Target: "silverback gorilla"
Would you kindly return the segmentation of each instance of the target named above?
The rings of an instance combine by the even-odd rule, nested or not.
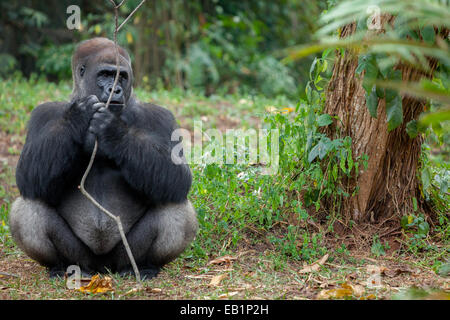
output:
[[[31,257],[49,268],[50,276],[63,274],[68,265],[79,265],[84,273],[113,271],[123,275],[134,274],[115,222],[103,213],[81,194],[78,186],[89,161],[96,137],[98,141],[98,153],[85,185],[87,191],[107,209],[120,217],[132,251],[143,278],[150,278],[156,275],[161,267],[178,256],[193,239],[198,228],[196,213],[187,197],[192,181],[190,169],[187,164],[176,165],[171,160],[172,147],[178,142],[171,142],[171,135],[177,124],[171,112],[159,106],[139,102],[132,92],[133,76],[129,56],[125,50],[119,47],[120,59],[120,76],[108,110],[105,104],[111,92],[117,69],[114,43],[106,38],[95,38],[79,44],[72,58],[73,88],[70,102],[51,102],[40,105],[33,110],[28,126],[28,133],[16,171],[16,180],[21,196],[14,202],[10,215],[11,233],[18,245]]]

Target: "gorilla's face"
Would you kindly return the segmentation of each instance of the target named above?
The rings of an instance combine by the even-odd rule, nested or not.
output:
[[[88,95],[96,95],[100,101],[106,103],[111,93],[117,71],[116,65],[102,64],[93,69],[89,74],[85,74],[88,80],[83,82],[90,85],[86,89]],[[111,104],[124,104],[129,99],[125,95],[125,90],[128,86],[129,74],[126,68],[122,67],[118,67],[120,68],[118,81],[114,89],[111,100]],[[95,85],[90,86],[92,79],[95,79]]]
[[[95,38],[84,42],[79,45],[73,57],[72,64],[74,83],[74,90],[72,96],[75,98],[82,98],[91,95],[96,95],[99,100],[106,103],[111,93],[117,71],[115,54],[116,52],[113,41],[103,38]],[[131,94],[133,77],[129,57],[125,50],[119,47],[119,78],[111,99],[111,104],[126,104]]]

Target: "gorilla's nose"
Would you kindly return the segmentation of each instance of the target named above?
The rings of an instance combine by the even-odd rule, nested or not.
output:
[[[120,85],[116,85],[111,100],[113,102],[123,103],[123,90]],[[107,97],[106,98],[108,99],[110,94],[111,94],[113,85],[106,87],[105,93]]]

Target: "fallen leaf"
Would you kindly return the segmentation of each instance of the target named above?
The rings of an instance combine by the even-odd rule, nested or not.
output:
[[[376,296],[374,294],[370,294],[364,297],[361,297],[360,300],[372,300],[376,299]]]
[[[219,295],[218,298],[221,299],[228,298],[236,295],[239,293],[236,291],[232,292],[230,292]]]
[[[93,294],[109,292],[114,290],[112,286],[112,278],[107,276],[103,278],[102,278],[97,274],[92,277],[90,283],[85,286],[81,286],[78,290],[85,293],[93,293]]]
[[[387,269],[383,270],[383,273],[388,276],[390,277],[394,277],[403,273],[413,273],[413,270],[407,267],[401,266],[400,266],[393,269]]]
[[[219,264],[226,263],[228,264],[235,260],[237,260],[237,257],[234,257],[229,255],[225,255],[225,256],[220,257],[213,260],[207,263],[209,264],[206,265]]]
[[[214,276],[211,280],[209,284],[209,286],[218,286],[223,279],[227,277],[227,274],[219,274],[221,275]]]
[[[326,262],[329,256],[330,255],[326,254],[319,260],[308,266],[306,266],[301,270],[298,272],[301,274],[315,272],[319,270],[322,265]]]
[[[120,297],[127,296],[125,295],[130,295],[130,294],[138,292],[144,289],[144,287],[140,286],[133,288],[128,291],[125,293],[119,296]]]
[[[351,296],[353,292],[351,289],[345,288],[336,288],[334,289],[324,290],[320,291],[316,298],[318,299],[322,299],[341,298]]]
[[[354,296],[355,297],[362,297],[364,292],[364,288],[360,285],[355,285],[347,283],[343,283],[340,288],[336,288],[327,290],[324,290],[320,291],[316,298],[319,299],[330,299],[334,298],[336,299]]]
[[[194,279],[210,279],[211,277],[211,275],[186,275],[185,278]]]
[[[14,274],[4,272],[0,272],[0,278],[13,278],[11,277],[19,278],[19,276]]]
[[[358,297],[362,297],[365,291],[364,287],[360,285],[354,285],[350,284],[351,289],[352,287],[353,292],[353,296]]]

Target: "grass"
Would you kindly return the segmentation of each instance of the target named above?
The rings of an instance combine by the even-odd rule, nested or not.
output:
[[[32,76],[29,80],[17,76],[0,82],[0,244],[0,271],[15,276],[0,275],[0,299],[46,299],[63,298],[86,299],[209,299],[236,298],[293,299],[314,298],[323,290],[336,288],[349,283],[362,285],[365,289],[363,297],[381,299],[389,298],[403,288],[415,285],[424,285],[448,291],[448,281],[436,274],[445,263],[449,255],[448,220],[443,222],[433,236],[427,234],[414,243],[414,225],[409,234],[387,239],[369,238],[340,238],[325,226],[318,228],[314,216],[314,195],[312,191],[309,206],[295,197],[295,189],[313,190],[322,185],[321,189],[331,190],[333,181],[324,181],[323,174],[317,167],[303,165],[299,180],[303,184],[293,184],[290,174],[260,175],[260,165],[193,164],[193,185],[189,196],[198,213],[200,229],[195,241],[180,257],[168,265],[157,278],[145,282],[145,290],[126,294],[134,285],[133,279],[112,275],[115,291],[104,295],[89,295],[66,289],[63,280],[48,278],[45,269],[24,255],[13,242],[9,233],[7,216],[12,202],[18,194],[14,179],[14,168],[24,141],[26,124],[32,109],[41,102],[53,100],[66,100],[72,90],[69,83],[54,84]],[[141,101],[149,101],[166,107],[172,111],[182,127],[192,131],[196,120],[202,121],[203,130],[215,128],[223,132],[230,128],[270,128],[274,121],[284,123],[280,137],[287,147],[294,133],[307,140],[307,117],[312,117],[308,110],[283,97],[270,99],[259,96],[243,96],[235,95],[206,97],[192,92],[136,89],[135,93]],[[367,269],[369,265],[383,266],[392,271],[403,270],[393,277],[383,274],[383,288],[371,288],[366,284],[370,274]],[[302,163],[302,155],[298,150],[281,146],[280,173],[296,170],[294,163]],[[329,253],[328,261],[317,271],[305,274],[299,273],[305,264],[310,264]],[[274,112],[299,108],[299,114],[303,113],[305,125],[290,126],[291,112]],[[235,258],[230,262],[219,264],[209,264],[214,258],[226,255]],[[218,285],[210,285],[211,278],[221,274],[226,275]],[[341,167],[345,169],[352,159],[347,159]]]

